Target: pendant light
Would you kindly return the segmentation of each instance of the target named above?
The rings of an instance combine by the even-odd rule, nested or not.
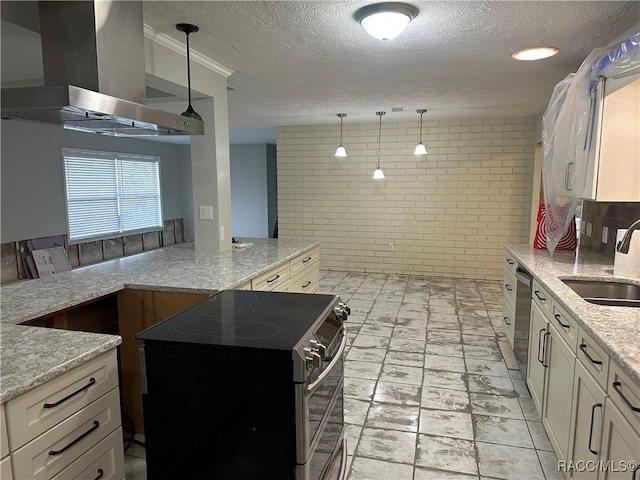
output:
[[[186,23],[181,23],[176,25],[176,29],[186,34],[187,77],[188,85],[188,106],[186,111],[180,115],[202,121],[202,117],[194,110],[191,104],[190,65],[190,57],[189,36],[191,33],[195,33],[199,31],[198,27],[194,25]]]
[[[375,114],[379,116],[379,127],[378,150],[378,161],[376,170],[375,170],[372,179],[378,180],[385,179],[384,173],[380,166],[380,156],[381,148],[380,150],[381,134],[381,130],[382,116],[387,113],[383,111],[379,111]]]
[[[420,123],[419,142],[415,148],[414,153],[414,155],[426,155],[427,151],[425,146],[422,141],[422,134],[423,118],[423,114],[427,112],[427,110],[425,109],[419,109],[415,111],[420,114]]]
[[[348,156],[345,148],[343,145],[343,118],[347,116],[348,115],[344,113],[340,113],[336,115],[340,118],[340,142],[338,147],[337,148],[334,156],[337,157],[346,157]]]

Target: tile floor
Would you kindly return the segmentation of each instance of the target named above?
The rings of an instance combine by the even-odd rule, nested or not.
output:
[[[349,480],[383,480],[562,479],[556,468],[557,461],[520,373],[506,368],[496,340],[502,336],[502,295],[500,282],[432,277],[321,271],[320,293],[337,293],[352,309],[347,325],[349,341],[345,370],[345,418],[349,457]],[[140,480],[145,478],[144,449],[132,446],[125,457],[127,479]]]

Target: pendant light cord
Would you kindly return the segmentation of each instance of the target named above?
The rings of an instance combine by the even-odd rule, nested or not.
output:
[[[381,144],[381,130],[382,114],[380,114],[379,117],[379,129],[378,148],[378,159],[377,168],[380,168],[380,164]]]
[[[340,145],[343,145],[343,120],[344,116],[341,115],[340,118],[341,122],[340,135]]]
[[[191,106],[191,102],[190,71],[190,55],[189,36],[189,32],[184,32],[186,33],[186,37],[187,59],[187,69],[188,91],[188,105]]]
[[[424,112],[421,112],[420,115],[420,130],[419,139],[419,143],[422,143],[422,132],[423,120],[423,116]]]

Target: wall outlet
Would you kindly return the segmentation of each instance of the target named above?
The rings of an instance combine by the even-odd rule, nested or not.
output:
[[[394,244],[393,242],[389,242],[388,245],[388,251],[394,251]]]
[[[222,225],[220,228],[220,240],[221,242],[224,241],[224,228]]]
[[[206,205],[202,205],[200,206],[199,207],[199,216],[200,220],[213,220],[213,206]]]
[[[608,228],[607,226],[603,226],[602,229],[602,237],[601,239],[602,243],[608,243]]]
[[[585,232],[586,236],[591,237],[592,235],[592,223],[587,223]]]

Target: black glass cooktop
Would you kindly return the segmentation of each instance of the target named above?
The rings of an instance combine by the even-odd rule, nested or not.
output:
[[[203,344],[250,347],[269,349],[292,349],[328,307],[332,306],[337,298],[333,295],[226,290],[136,335],[136,339]]]

